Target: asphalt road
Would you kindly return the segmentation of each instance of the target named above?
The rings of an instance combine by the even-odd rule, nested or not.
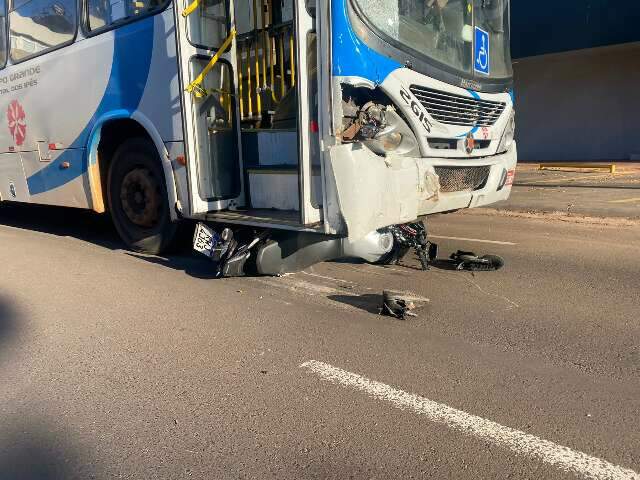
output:
[[[536,186],[514,186],[509,200],[497,203],[491,206],[499,211],[529,212],[571,216],[582,216],[596,218],[612,218],[640,220],[640,188],[632,189],[611,189],[599,187],[558,187]]]
[[[497,203],[491,207],[500,211],[530,212],[569,216],[582,216],[600,218],[640,219],[640,164],[619,164],[617,174],[595,170],[570,168],[555,170],[539,170],[538,165],[522,164],[518,168],[515,184],[510,198],[506,201]]]
[[[500,272],[470,274],[438,268],[426,273],[416,270],[414,258],[391,268],[345,263],[327,263],[285,278],[212,279],[208,263],[185,252],[167,259],[150,258],[123,251],[108,222],[89,214],[65,210],[0,206],[0,479],[138,478],[142,479],[311,478],[531,478],[636,478],[640,469],[640,296],[639,292],[640,226],[598,225],[484,215],[452,215],[431,219],[430,229],[439,239],[443,255],[460,248],[503,255],[508,265]],[[404,322],[376,315],[382,288],[405,291],[423,299],[417,317]]]

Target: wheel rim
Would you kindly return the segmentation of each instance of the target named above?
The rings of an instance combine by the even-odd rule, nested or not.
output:
[[[122,182],[120,198],[123,210],[128,219],[135,225],[145,228],[152,228],[158,224],[161,218],[162,199],[159,184],[156,178],[150,170],[145,168],[135,168],[127,173],[124,177]]]

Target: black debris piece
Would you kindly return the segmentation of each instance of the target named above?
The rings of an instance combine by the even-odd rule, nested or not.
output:
[[[415,317],[416,315],[410,312],[416,308],[414,302],[402,297],[402,294],[384,290],[383,293],[383,302],[379,312],[382,315],[388,316],[402,320],[405,320],[407,316]]]

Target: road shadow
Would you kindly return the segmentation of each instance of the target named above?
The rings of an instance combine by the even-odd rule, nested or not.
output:
[[[203,256],[202,259],[195,255],[190,255],[183,253],[165,257],[146,255],[133,252],[125,252],[128,256],[154,264],[182,272],[192,277],[200,279],[213,279],[217,278],[214,264]]]
[[[329,295],[327,298],[338,303],[344,304],[363,311],[370,314],[381,315],[383,297],[382,292],[379,294],[343,295]],[[429,312],[430,306],[429,301],[415,301],[416,304],[412,313],[420,317],[421,312]],[[412,301],[410,297],[407,301]]]
[[[18,387],[6,382],[0,382],[0,388],[8,389],[9,398],[16,397],[2,405],[0,409],[0,480],[66,480],[72,478],[96,478],[94,465],[89,452],[80,447],[80,443],[72,444],[69,433],[62,427],[47,419],[35,419],[31,413],[35,410],[32,401],[39,406],[42,398],[25,396],[23,390],[17,395],[11,395],[11,389]],[[23,327],[24,315],[11,299],[0,291],[0,359],[5,359],[4,351],[11,343]],[[11,368],[1,364],[1,368]]]
[[[122,250],[127,249],[119,237],[108,215],[100,214],[91,211],[69,208],[13,203],[0,205],[0,225],[35,231],[58,236],[75,238],[112,250]],[[129,256],[165,267],[184,272],[188,275],[200,279],[216,279],[215,269],[212,263],[205,258],[191,253],[190,242],[193,235],[192,226],[185,224],[179,234],[177,245],[167,257],[157,257],[130,252],[126,252]],[[408,255],[397,265],[410,271],[422,271],[421,267]],[[455,265],[449,260],[438,260],[430,265],[439,270],[455,270]],[[332,260],[336,263],[361,264],[367,263],[363,260],[350,258],[346,259]],[[3,328],[0,324],[0,335]]]
[[[369,313],[379,314],[382,303],[382,294],[363,294],[361,295],[330,295],[326,297],[333,301],[351,306]]]
[[[17,333],[19,326],[19,314],[17,309],[13,303],[0,292],[0,349],[10,342],[13,336]]]
[[[124,247],[108,215],[98,214],[92,211],[72,208],[35,205],[15,203],[0,204],[0,224],[16,228],[35,231],[63,237],[72,237],[110,249],[120,249]]]
[[[73,478],[99,478],[95,465],[88,450],[72,443],[68,432],[62,432],[59,427],[48,422],[31,419],[27,421],[22,420],[8,428],[5,426],[0,434],[0,479],[5,480],[65,480]]]
[[[430,263],[430,267],[435,269],[449,271],[461,271],[457,268],[459,263],[450,259],[437,259]]]
[[[12,203],[0,204],[0,225],[23,229],[64,237],[71,237],[112,250],[123,250],[127,248],[120,238],[108,214],[98,214],[92,211],[73,208],[38,205],[10,202]],[[190,241],[193,236],[193,226],[187,222],[179,228],[176,243],[170,252],[180,254],[190,249]]]
[[[450,259],[436,259],[436,260],[429,262],[429,268],[432,269],[452,271],[457,271],[457,263]],[[399,261],[399,262],[392,265],[406,269],[409,271],[428,272],[428,270],[424,270],[420,264],[416,262],[414,263],[407,263],[410,258],[404,257],[406,258]],[[385,268],[387,266],[381,266],[381,268]]]

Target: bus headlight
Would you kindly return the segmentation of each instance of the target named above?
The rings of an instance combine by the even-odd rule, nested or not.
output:
[[[377,154],[382,155],[394,154],[412,156],[420,156],[418,142],[410,127],[404,121],[394,110],[388,109],[385,114],[385,124],[383,129],[373,138],[364,142],[369,148]]]
[[[388,152],[392,152],[396,150],[401,146],[403,139],[402,134],[394,131],[386,135],[382,135],[379,140],[381,144],[383,149]]]
[[[516,124],[515,123],[515,111],[512,111],[504,133],[498,149],[498,153],[503,153],[510,149],[514,141]]]

